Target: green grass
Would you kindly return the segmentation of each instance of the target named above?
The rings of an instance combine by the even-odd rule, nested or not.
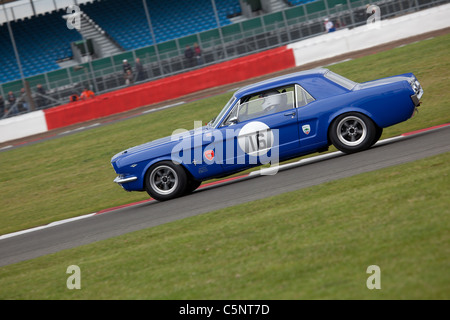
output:
[[[435,157],[356,176],[197,216],[0,268],[0,299],[450,299],[449,254],[449,215],[450,183],[449,174],[450,152]],[[6,233],[147,198],[145,193],[127,193],[111,182],[115,175],[109,162],[112,155],[128,147],[170,134],[177,128],[191,129],[195,120],[207,121],[217,113],[230,97],[230,93],[68,136],[0,153],[0,234]],[[425,92],[419,115],[384,131],[383,137],[395,136],[401,133],[449,122],[450,95],[447,89],[450,85],[450,34],[386,52],[331,66],[332,70],[359,82],[409,72],[414,72],[424,86]],[[378,265],[381,269],[381,290],[366,289],[366,270],[369,265]],[[81,269],[81,290],[68,290],[66,268],[77,264]],[[342,185],[353,187],[350,191]]]
[[[221,95],[135,118],[52,140],[0,153],[0,184],[2,192],[0,203],[0,234],[8,233],[120,205],[149,198],[146,193],[126,193],[112,181],[116,176],[110,164],[111,157],[116,153],[133,146],[171,134],[176,128],[192,129],[195,121],[207,122],[217,114],[233,93],[227,93]],[[413,71],[423,85],[425,92],[419,114],[405,122],[386,129],[381,138],[389,137],[410,131],[450,122],[450,94],[448,90],[450,83],[448,72],[450,68],[450,35],[446,35],[388,51],[331,66],[330,69],[358,82],[366,81]]]
[[[449,247],[450,152],[431,158],[368,173],[200,215],[12,265],[0,268],[0,299],[446,299],[450,299]],[[70,290],[66,288],[67,268],[71,265],[79,265],[81,272],[81,290]],[[367,269],[371,265],[379,265],[381,272],[381,290],[370,290],[366,287]],[[343,186],[353,186],[350,191]]]

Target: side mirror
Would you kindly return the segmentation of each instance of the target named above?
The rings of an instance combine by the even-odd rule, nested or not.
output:
[[[238,123],[238,117],[236,116],[231,117],[227,122],[227,125],[233,125]]]

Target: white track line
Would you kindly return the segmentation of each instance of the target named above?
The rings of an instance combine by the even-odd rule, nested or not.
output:
[[[182,102],[179,102],[171,104],[161,107],[144,111],[143,110],[142,114],[150,113],[158,111],[169,108],[181,105],[186,103],[184,101],[180,101]]]
[[[7,234],[0,236],[0,240],[28,233],[44,229],[63,224],[90,217],[96,214],[94,213],[76,217],[58,221],[53,222],[46,225],[41,226],[16,232]]]

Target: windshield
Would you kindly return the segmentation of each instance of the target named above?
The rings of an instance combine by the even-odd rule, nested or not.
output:
[[[236,99],[234,96],[233,96],[223,108],[217,117],[216,117],[208,123],[209,126],[214,128],[215,127],[218,125],[221,119],[225,114],[228,110],[231,105],[233,104]]]

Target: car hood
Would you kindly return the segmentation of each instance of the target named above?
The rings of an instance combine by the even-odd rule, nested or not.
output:
[[[204,126],[204,127],[193,129],[189,131],[186,130],[176,134],[148,142],[125,150],[118,153],[112,157],[111,162],[114,162],[121,158],[126,157],[137,154],[157,147],[161,147],[165,145],[175,144],[179,142],[182,137],[194,137],[195,135],[202,134],[207,130],[211,130],[211,127]]]

